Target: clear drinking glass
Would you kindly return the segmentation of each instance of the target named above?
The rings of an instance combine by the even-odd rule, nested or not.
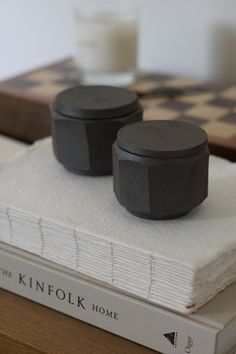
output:
[[[99,0],[78,0],[76,8],[77,29],[76,56],[75,58],[80,78],[86,83],[91,84],[102,84],[122,86],[130,84],[135,80],[137,64],[138,38],[138,15],[137,8],[134,2],[126,0],[111,0],[107,1]]]

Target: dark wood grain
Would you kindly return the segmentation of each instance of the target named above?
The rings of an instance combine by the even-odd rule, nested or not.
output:
[[[30,143],[34,142],[34,141],[50,135],[51,131],[51,120],[49,107],[49,103],[37,101],[30,98],[2,91],[0,94],[0,133],[25,142]]]
[[[19,87],[18,82],[22,80],[29,75],[35,74],[53,67],[53,69],[62,70],[67,63],[71,61],[71,59],[66,59],[31,71],[4,81],[0,83],[0,133],[8,136],[28,143],[32,143],[38,140],[48,136],[51,134],[51,115],[49,106],[53,99],[54,95],[47,95],[38,93],[34,93],[29,90],[25,90],[24,87]]]
[[[138,345],[134,343],[90,325],[72,318],[3,290],[0,290],[0,354],[96,354],[154,354],[154,351]]]
[[[0,333],[0,353],[3,354],[32,354],[43,354],[43,352],[34,348],[30,345],[26,344],[28,343],[21,342],[16,338],[8,337],[10,336],[3,334],[5,333]]]

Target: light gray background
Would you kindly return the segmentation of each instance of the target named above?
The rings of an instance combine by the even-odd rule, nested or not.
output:
[[[141,7],[141,27],[139,63],[141,67],[151,69],[189,75],[201,78],[225,78],[236,79],[236,0],[137,0]],[[72,54],[74,50],[74,24],[73,5],[77,0],[0,0],[0,79],[8,77],[29,69]]]

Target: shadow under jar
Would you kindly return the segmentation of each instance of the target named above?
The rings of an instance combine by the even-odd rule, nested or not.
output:
[[[187,213],[200,204],[208,196],[208,169],[209,155],[207,135],[203,129],[188,123],[173,121],[151,121],[132,124],[120,130],[116,141],[113,146],[113,165],[114,191],[119,203],[133,214],[139,217],[151,219],[170,219],[179,217]]]
[[[52,113],[52,125],[54,154],[59,162],[64,165],[67,169],[79,174],[92,175],[106,175],[112,173],[112,145],[116,139],[118,130],[128,124],[142,120],[142,109],[140,105],[136,94],[125,89],[107,86],[76,86],[58,94],[51,107]]]

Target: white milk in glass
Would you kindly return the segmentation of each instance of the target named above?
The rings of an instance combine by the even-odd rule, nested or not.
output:
[[[137,63],[138,22],[136,18],[127,16],[122,16],[110,13],[101,13],[88,16],[78,16],[77,23],[77,46],[76,61],[79,72],[84,80],[90,83],[121,85],[129,84],[134,80]]]

